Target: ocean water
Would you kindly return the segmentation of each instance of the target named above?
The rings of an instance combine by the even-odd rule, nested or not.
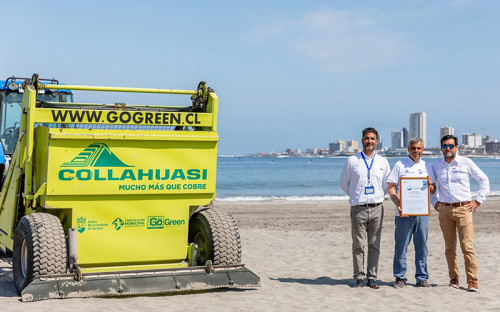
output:
[[[326,200],[344,200],[348,199],[339,186],[339,180],[346,158],[290,157],[281,158],[277,157],[218,157],[217,184],[216,191],[218,200],[229,200],[233,201],[242,200],[280,199],[293,200],[321,199]],[[494,158],[473,158],[474,162],[483,170],[490,180],[491,195],[500,197],[500,159]],[[471,190],[476,193],[479,188],[478,183],[471,177]],[[391,168],[400,158],[388,158]],[[423,158],[427,162],[432,163],[439,158]]]

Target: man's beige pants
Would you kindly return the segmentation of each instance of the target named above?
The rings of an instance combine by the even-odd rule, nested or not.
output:
[[[365,275],[369,279],[377,279],[378,264],[380,252],[380,243],[384,212],[383,205],[373,207],[353,206],[350,213],[351,223],[352,245],[354,280],[364,279]],[[367,258],[367,266],[365,271],[365,258]]]
[[[459,273],[457,261],[456,247],[457,243],[457,231],[462,252],[464,256],[466,274],[467,276],[467,282],[473,280],[477,280],[477,262],[473,246],[474,229],[473,222],[472,212],[469,212],[467,207],[464,206],[454,207],[440,203],[439,208],[439,220],[445,243],[445,253],[449,270],[449,275],[450,279],[459,278]]]

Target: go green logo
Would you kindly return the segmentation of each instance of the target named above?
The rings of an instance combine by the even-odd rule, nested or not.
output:
[[[166,227],[179,226],[183,226],[186,224],[185,220],[181,219],[172,219],[166,218],[163,216],[148,216],[147,227],[149,229],[162,229]]]
[[[160,229],[164,228],[164,217],[162,216],[148,216],[147,227],[149,229]]]

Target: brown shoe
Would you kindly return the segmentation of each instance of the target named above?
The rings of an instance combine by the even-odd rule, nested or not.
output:
[[[424,281],[417,282],[416,285],[418,287],[431,287],[431,285],[426,281],[428,280],[422,280]]]
[[[397,280],[396,280],[394,284],[392,286],[395,288],[400,289],[404,287],[405,285],[405,281],[401,279]]]
[[[468,286],[467,290],[470,292],[477,292],[478,290],[478,284],[477,280],[472,280],[468,282]]]
[[[451,287],[458,289],[459,287],[459,282],[458,278],[453,278],[455,279],[451,279],[449,285]]]

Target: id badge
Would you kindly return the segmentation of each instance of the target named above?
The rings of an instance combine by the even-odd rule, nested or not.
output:
[[[373,194],[375,193],[374,186],[369,186],[365,187],[365,195]]]

